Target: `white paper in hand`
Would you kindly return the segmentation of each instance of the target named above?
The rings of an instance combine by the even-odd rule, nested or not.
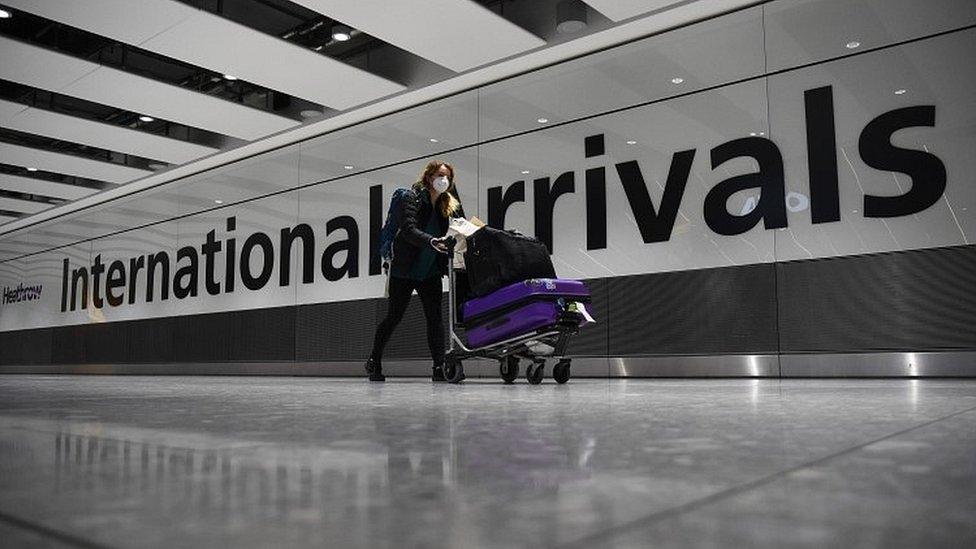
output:
[[[465,269],[464,265],[463,254],[466,249],[466,238],[481,228],[479,226],[464,218],[450,218],[447,236],[454,236],[456,240],[454,259],[454,267],[457,269]]]

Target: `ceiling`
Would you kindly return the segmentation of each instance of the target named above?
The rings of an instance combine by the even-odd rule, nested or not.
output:
[[[0,225],[209,156],[278,135],[507,61],[604,31],[637,18],[650,17],[694,0],[387,0],[13,0],[0,0],[0,47]],[[571,31],[557,30],[557,13],[585,13],[586,25]],[[337,31],[347,31],[348,41],[332,38]]]

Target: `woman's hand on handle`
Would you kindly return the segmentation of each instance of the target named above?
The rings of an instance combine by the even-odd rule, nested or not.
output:
[[[433,238],[429,241],[431,245],[437,252],[446,254],[449,251],[447,239],[451,237],[441,237],[439,238]]]

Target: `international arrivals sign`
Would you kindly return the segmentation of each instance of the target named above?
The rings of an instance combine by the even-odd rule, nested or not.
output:
[[[60,289],[60,312],[92,308],[98,309],[262,290],[270,285],[283,287],[336,281],[380,274],[378,243],[386,205],[380,184],[368,188],[368,256],[365,269],[361,269],[359,224],[353,215],[339,215],[326,220],[324,234],[305,222],[282,228],[276,233],[238,231],[236,217],[229,216],[202,236],[199,244],[182,246],[172,255],[166,250],[124,258],[105,258],[96,254],[86,266],[74,267],[67,257],[63,260]],[[635,159],[583,170],[579,186],[576,170],[532,180],[530,190],[525,180],[487,189],[487,216],[490,226],[505,227],[506,211],[532,193],[534,234],[553,249],[554,205],[561,196],[580,193],[585,201],[585,250],[607,249],[607,214],[608,173],[616,174],[643,243],[649,246],[670,240],[684,198],[692,164],[699,155],[706,155],[712,171],[737,158],[752,159],[759,169],[751,173],[728,177],[710,188],[700,206],[706,226],[718,236],[742,235],[762,223],[766,230],[786,228],[788,204],[783,156],[775,141],[755,134],[727,141],[707,150],[692,149],[673,151],[669,166],[648,166]],[[856,148],[861,159],[869,168],[907,175],[912,184],[899,195],[883,196],[864,193],[857,207],[865,218],[890,218],[917,214],[941,200],[947,184],[947,169],[935,152],[903,148],[891,144],[892,135],[901,129],[936,126],[936,106],[914,105],[885,112],[866,123],[860,133]],[[832,87],[827,86],[804,91],[806,149],[808,161],[808,199],[811,224],[827,224],[842,221]],[[727,211],[730,196],[748,189],[759,190],[759,197],[746,209],[734,213]],[[583,136],[585,155],[591,161],[605,155],[603,134]],[[646,172],[666,173],[661,198],[656,204],[648,189]],[[299,258],[293,274],[291,258],[294,251]]]

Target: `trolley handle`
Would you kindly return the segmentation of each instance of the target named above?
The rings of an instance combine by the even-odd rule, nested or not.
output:
[[[456,334],[455,330],[457,322],[456,315],[456,302],[455,285],[456,281],[454,265],[454,250],[457,243],[456,237],[452,235],[443,240],[447,250],[448,260],[448,345],[446,351],[449,356],[459,347],[464,350],[465,348]]]

